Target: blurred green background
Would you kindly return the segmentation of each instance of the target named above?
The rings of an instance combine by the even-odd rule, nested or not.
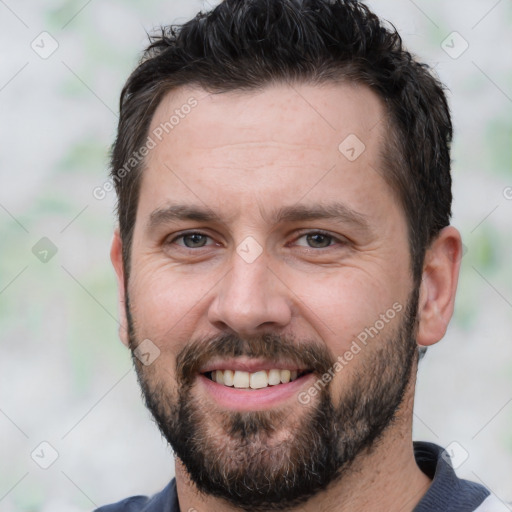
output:
[[[114,193],[99,201],[91,192],[106,180],[108,151],[115,133],[119,92],[138,59],[150,32],[161,24],[180,23],[210,4],[198,1],[55,1],[14,3],[0,1],[0,173],[0,329],[2,353],[0,359],[0,511],[82,511],[138,493],[148,494],[160,490],[173,475],[172,455],[143,407],[128,353],[118,340],[116,285],[108,254],[114,223]],[[457,441],[470,455],[457,470],[460,476],[485,483],[500,499],[512,501],[512,169],[512,67],[510,63],[512,5],[504,1],[379,0],[368,4],[397,27],[409,49],[433,67],[448,89],[456,129],[453,149],[454,223],[461,231],[466,246],[454,319],[444,340],[429,351],[420,366],[414,437],[444,445]]]

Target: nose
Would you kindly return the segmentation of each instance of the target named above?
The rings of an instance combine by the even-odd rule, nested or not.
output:
[[[249,262],[245,261],[238,253],[233,253],[231,269],[216,287],[217,293],[209,308],[208,318],[211,323],[221,330],[229,329],[242,336],[256,335],[268,330],[279,331],[289,323],[292,316],[290,296],[291,292],[279,277],[268,265],[268,260],[263,253],[255,261]]]

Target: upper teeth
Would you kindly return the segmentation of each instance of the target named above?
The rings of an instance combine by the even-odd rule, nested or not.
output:
[[[212,380],[220,384],[237,388],[245,388],[258,389],[266,387],[270,385],[276,385],[282,383],[287,383],[296,379],[298,375],[298,370],[286,370],[272,369],[268,371],[264,370],[251,373],[245,371],[219,370],[212,371]]]

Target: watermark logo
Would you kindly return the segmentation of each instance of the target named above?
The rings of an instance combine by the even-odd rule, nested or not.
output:
[[[453,59],[457,59],[468,49],[469,45],[468,41],[459,33],[453,30],[441,43],[441,47],[449,57]]]
[[[457,441],[452,441],[441,454],[442,458],[455,469],[457,469],[464,464],[469,457],[468,451]]]
[[[46,60],[58,49],[59,45],[56,39],[52,35],[45,31],[42,31],[31,43],[31,47],[34,52],[41,58]]]
[[[145,339],[136,347],[134,351],[134,355],[146,366],[150,366],[160,355],[160,350],[150,339]]]
[[[344,156],[351,162],[355,161],[365,150],[366,148],[365,144],[354,134],[350,134],[339,144],[338,149],[343,156]]]
[[[242,259],[248,263],[252,263],[262,254],[263,250],[262,246],[251,236],[248,236],[238,245],[236,251]]]
[[[50,261],[57,252],[58,250],[57,246],[47,237],[42,237],[32,248],[32,252],[42,263],[46,263]]]
[[[55,448],[47,441],[42,441],[31,453],[31,457],[34,462],[42,469],[47,469],[59,458],[59,454]]]

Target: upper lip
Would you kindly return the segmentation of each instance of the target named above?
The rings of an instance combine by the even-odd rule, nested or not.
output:
[[[199,373],[204,373],[216,370],[226,370],[243,371],[251,373],[263,370],[280,369],[303,371],[301,370],[306,370],[306,368],[290,361],[273,361],[261,359],[239,357],[237,358],[212,360],[204,365],[199,369]]]

